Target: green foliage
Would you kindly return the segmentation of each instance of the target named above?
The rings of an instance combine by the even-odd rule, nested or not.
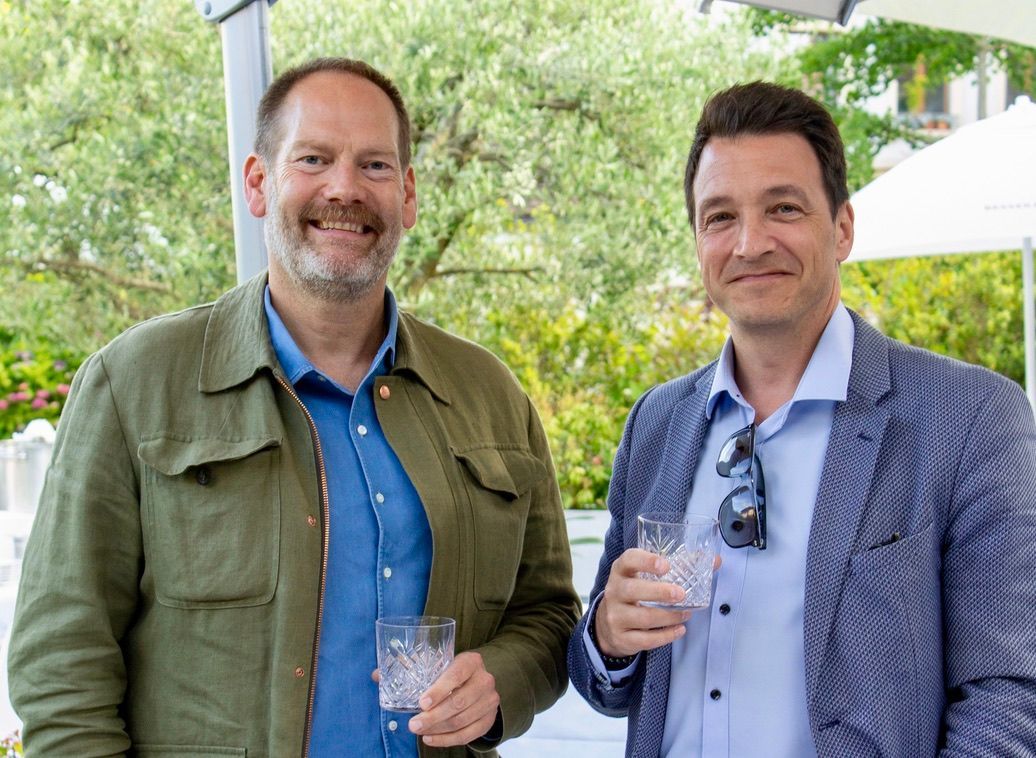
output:
[[[5,73],[0,79],[0,129],[5,137],[0,159],[0,330],[24,336],[28,342],[52,342],[88,352],[140,318],[208,299],[232,283],[231,225],[228,193],[225,128],[218,33],[202,21],[190,2],[149,3],[43,0],[0,3],[0,51]]]
[[[37,418],[44,418],[56,424],[75,371],[81,362],[81,356],[68,351],[55,352],[47,349],[30,352],[23,344],[0,350],[0,438],[4,438],[23,428],[28,421]]]
[[[540,410],[551,445],[565,507],[604,508],[615,449],[630,407],[646,389],[697,368],[716,357],[725,336],[725,320],[698,302],[689,301],[685,289],[667,293],[657,291],[638,311],[619,312],[604,302],[586,308],[570,302],[557,312],[526,305],[495,312],[477,331],[479,341],[497,353],[515,372]],[[447,323],[447,328],[459,328],[464,325]]]
[[[1024,384],[1025,377],[1020,255],[1016,252],[915,258],[861,263],[843,267],[846,301],[876,322],[881,329],[894,338],[992,369]]]

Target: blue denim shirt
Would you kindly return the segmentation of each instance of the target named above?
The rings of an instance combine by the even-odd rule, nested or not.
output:
[[[323,451],[329,498],[329,548],[309,755],[313,758],[336,758],[343,756],[417,756],[416,737],[407,730],[408,715],[381,711],[371,673],[376,667],[375,619],[382,615],[420,615],[425,607],[432,553],[431,533],[423,505],[406,472],[384,436],[375,411],[374,379],[389,372],[394,360],[398,317],[394,296],[386,290],[387,334],[357,392],[351,393],[315,368],[299,349],[273,307],[267,287],[265,305],[273,347],[289,381],[313,418]]]

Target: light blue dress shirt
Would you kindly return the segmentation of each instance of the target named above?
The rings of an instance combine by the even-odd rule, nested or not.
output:
[[[374,407],[374,378],[388,373],[394,360],[398,317],[394,296],[386,290],[387,334],[359,388],[353,394],[316,369],[297,346],[272,305],[267,288],[265,306],[272,342],[282,368],[316,425],[326,468],[329,504],[329,548],[309,752],[310,758],[338,758],[343,755],[396,757],[417,755],[416,737],[407,730],[409,715],[381,711],[371,673],[376,667],[375,620],[378,616],[422,614],[426,600],[432,553],[431,531],[420,498],[382,431]]]

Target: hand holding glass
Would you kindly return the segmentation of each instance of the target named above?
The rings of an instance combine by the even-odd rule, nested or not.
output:
[[[419,698],[449,666],[454,657],[455,622],[452,618],[429,616],[406,616],[376,619],[376,640],[379,676],[379,699],[381,708],[389,711],[411,713],[420,711]]]
[[[670,565],[668,572],[662,576],[651,573],[642,573],[641,578],[675,584],[686,590],[683,601],[670,604],[653,601],[641,601],[640,605],[674,609],[686,609],[706,607],[711,601],[712,579],[717,550],[718,526],[716,519],[703,516],[689,515],[676,522],[672,514],[646,513],[638,516],[638,547],[667,559]]]

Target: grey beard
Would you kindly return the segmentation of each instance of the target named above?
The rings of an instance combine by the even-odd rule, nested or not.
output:
[[[336,267],[331,259],[321,256],[307,244],[297,227],[290,226],[292,221],[284,218],[274,195],[268,198],[268,210],[264,225],[264,237],[269,254],[277,260],[296,288],[321,301],[335,303],[351,303],[363,299],[381,282],[394,258],[401,236],[400,230],[386,229],[366,256],[354,265]]]

